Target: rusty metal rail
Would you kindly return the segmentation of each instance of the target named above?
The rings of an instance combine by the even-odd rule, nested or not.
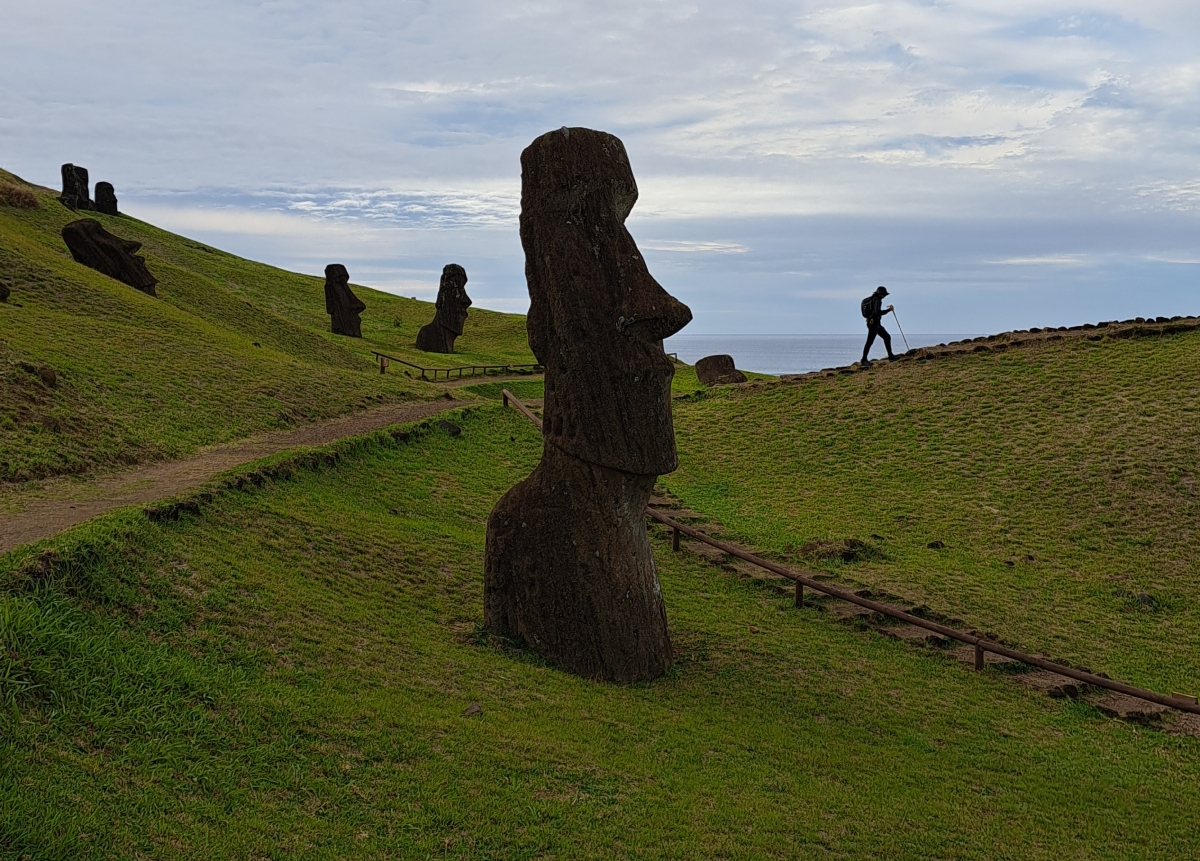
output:
[[[542,366],[538,364],[472,365],[447,368],[426,368],[405,360],[375,351],[370,351],[378,359],[381,374],[385,373],[389,363],[394,362],[418,370],[422,380],[437,381],[439,373],[443,374],[445,379],[460,379],[465,376],[486,375],[490,373],[499,374],[519,372],[532,373],[541,372]]]
[[[1015,650],[985,639],[920,617],[883,603],[864,598],[845,588],[822,582],[777,563],[761,558],[740,547],[711,537],[648,506],[645,513],[651,518],[672,529],[672,550],[680,550],[680,535],[684,534],[735,557],[794,582],[796,607],[803,606],[803,588],[807,588],[927,630],[974,647],[975,670],[982,670],[984,666],[984,653],[989,652],[1092,685],[1186,712],[1200,715],[1200,705],[1196,698],[1180,694],[1165,695],[1119,682],[1101,675],[1083,671]],[[509,391],[503,390],[504,405],[511,404],[527,416],[541,430],[543,423]]]

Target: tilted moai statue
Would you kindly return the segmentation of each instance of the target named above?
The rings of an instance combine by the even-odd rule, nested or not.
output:
[[[488,520],[484,580],[485,624],[493,634],[519,638],[557,666],[586,677],[628,683],[657,677],[668,669],[672,656],[664,604],[647,537],[644,510],[657,477],[678,467],[669,394],[674,367],[661,342],[691,321],[691,311],[655,282],[624,223],[639,194],[622,141],[611,135],[583,128],[566,128],[540,136],[523,152],[520,229],[531,303],[527,323],[530,346],[545,370],[544,447],[542,459],[529,478],[512,488],[495,507]]]
[[[84,168],[68,163],[61,166],[62,192],[59,199],[64,205],[73,210],[93,210],[94,206],[90,198],[90,190],[88,171]]]
[[[110,233],[95,219],[85,218],[70,223],[62,228],[61,234],[74,260],[151,296],[156,296],[155,286],[158,282],[147,269],[144,258],[135,254],[141,247],[141,242],[119,238]]]
[[[455,339],[462,334],[472,301],[465,291],[467,276],[463,267],[457,264],[448,264],[443,269],[436,301],[436,311],[434,320],[419,330],[416,342],[417,349],[428,352],[453,353]]]
[[[95,210],[101,213],[115,216],[119,214],[118,209],[118,203],[113,185],[110,183],[101,181],[96,183],[95,190],[95,199],[94,204]]]
[[[743,373],[736,369],[733,358],[726,354],[719,354],[704,357],[698,360],[695,365],[697,376],[700,382],[708,386],[745,383],[747,379]]]
[[[366,306],[349,288],[349,276],[346,267],[341,264],[330,264],[325,269],[326,282],[324,286],[327,312],[331,317],[331,331],[336,334],[361,338],[361,323],[360,314],[364,311]]]

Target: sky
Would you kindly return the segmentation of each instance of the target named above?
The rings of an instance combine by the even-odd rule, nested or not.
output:
[[[1143,316],[1200,314],[1200,3],[1190,0],[891,2],[514,2],[369,0],[314,2],[83,2],[0,0],[0,165],[32,182],[58,188],[60,163],[72,162],[114,185],[123,211],[246,257],[317,275],[332,261],[346,264],[355,283],[432,300],[443,264],[463,264],[476,306],[523,313],[528,303],[519,235],[520,153],[538,134],[567,125],[603,129],[624,140],[641,193],[627,224],[659,283],[693,308],[689,333],[859,333],[859,299],[884,283],[908,332],[985,332]]]

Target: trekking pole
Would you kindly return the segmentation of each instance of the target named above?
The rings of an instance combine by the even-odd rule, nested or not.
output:
[[[905,336],[904,335],[902,328],[899,323],[898,319],[893,306],[892,313],[897,325],[897,327],[901,334],[904,341],[906,347],[906,351],[910,349]]]

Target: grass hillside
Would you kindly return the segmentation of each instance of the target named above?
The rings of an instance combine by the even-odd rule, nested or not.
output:
[[[707,393],[689,402],[675,401],[681,469],[661,481],[687,504],[721,522],[733,537],[783,560],[822,568],[837,579],[897,595],[1044,654],[1158,691],[1200,694],[1200,435],[1200,332],[1156,338],[1077,340],[1032,345],[1018,350],[878,366],[867,372]],[[814,557],[808,544],[858,540],[865,544],[849,562]]]
[[[79,217],[57,202],[54,191],[27,184],[0,170],[0,281],[12,294],[0,307],[0,482],[20,481],[181,455],[203,446],[290,424],[323,418],[381,402],[437,396],[438,390],[393,371],[381,377],[369,353],[374,348],[430,366],[480,362],[530,361],[522,317],[473,308],[456,356],[431,356],[411,347],[419,327],[433,318],[433,305],[355,286],[366,305],[362,340],[331,335],[324,307],[323,278],[291,273],[230,255],[131,218],[88,213],[114,234],[141,242],[149,270],[159,279],[157,300],[74,262],[60,236],[62,226]]]
[[[655,556],[679,659],[674,671],[654,683],[625,687],[591,683],[560,672],[481,633],[481,576],[486,516],[500,495],[536,464],[542,440],[522,416],[489,404],[460,419],[461,437],[431,429],[402,444],[385,434],[339,447],[340,461],[243,491],[227,491],[178,521],[153,523],[136,510],[109,516],[54,541],[0,558],[0,762],[0,850],[16,858],[728,858],[1179,858],[1200,851],[1195,811],[1200,808],[1200,742],[1101,718],[1088,706],[1037,696],[1005,680],[790,607],[790,601],[656,540]],[[786,396],[782,389],[717,397],[689,408],[679,422],[689,434],[704,426],[698,411]]]

